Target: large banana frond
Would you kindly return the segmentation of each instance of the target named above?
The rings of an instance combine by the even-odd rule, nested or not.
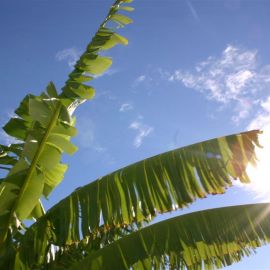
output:
[[[33,225],[28,230],[23,238],[20,257],[28,266],[33,263],[34,258],[41,258],[41,254],[47,251],[50,244],[62,247],[89,237],[94,238],[99,235],[100,231],[109,231],[114,228],[127,226],[149,220],[158,213],[162,213],[186,206],[198,198],[202,198],[209,194],[223,193],[231,184],[231,178],[238,178],[243,182],[249,181],[245,171],[248,162],[255,162],[254,148],[257,143],[258,130],[214,139],[175,150],[147,159],[126,167],[99,179],[81,188],[77,189],[69,196],[58,203]],[[30,247],[33,258],[28,252]]]
[[[240,261],[242,257],[250,255],[255,248],[270,242],[270,203],[260,204],[234,206],[202,211],[184,215],[158,223],[131,234],[91,254],[81,261],[67,269],[90,269],[92,270],[127,269],[214,269],[223,267],[231,264]]]
[[[71,115],[76,107],[87,99],[91,99],[94,95],[94,89],[90,86],[86,85],[85,82],[91,80],[93,76],[104,72],[112,63],[111,59],[99,55],[100,51],[108,49],[118,44],[127,44],[127,40],[116,33],[114,28],[105,28],[108,23],[115,22],[118,27],[130,23],[131,19],[117,12],[123,10],[131,11],[131,7],[121,5],[132,1],[128,0],[117,0],[111,8],[108,15],[100,27],[98,31],[79,60],[65,85],[62,89],[62,93],[58,94],[52,82],[48,84],[47,91],[38,96],[28,95],[24,98],[19,107],[15,112],[17,116],[11,119],[4,128],[7,134],[21,141],[21,144],[14,144],[7,147],[0,146],[0,160],[1,168],[9,171],[7,177],[1,181],[0,190],[0,253],[6,242],[13,242],[12,238],[22,227],[20,222],[29,217],[39,218],[43,213],[42,206],[39,200],[42,195],[47,196],[63,178],[68,165],[61,163],[62,152],[73,154],[77,148],[69,141],[76,133],[74,126],[75,120]]]

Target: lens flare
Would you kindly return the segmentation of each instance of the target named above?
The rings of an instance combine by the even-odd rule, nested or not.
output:
[[[256,148],[256,153],[258,161],[256,167],[249,165],[247,168],[247,172],[250,178],[251,182],[249,185],[245,185],[247,189],[251,190],[256,194],[256,198],[265,201],[270,201],[270,127],[263,129],[263,133],[259,137],[259,141],[263,148]]]

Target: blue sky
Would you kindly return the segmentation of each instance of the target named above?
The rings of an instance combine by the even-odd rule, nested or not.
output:
[[[130,16],[135,20],[133,24],[119,31],[129,39],[129,45],[125,47],[119,46],[105,54],[113,57],[113,66],[106,74],[96,79],[92,84],[96,89],[95,99],[81,106],[76,113],[79,135],[74,139],[74,143],[79,146],[79,151],[72,157],[64,156],[65,161],[71,165],[63,183],[55,190],[49,201],[44,203],[47,208],[69,193],[75,188],[83,185],[111,171],[144,158],[175,148],[203,140],[249,129],[267,127],[270,122],[270,37],[269,30],[270,20],[269,16],[270,2],[266,0],[222,0],[218,1],[194,0],[136,0],[133,4],[136,10]],[[51,79],[61,89],[73,64],[97,29],[113,1],[103,0],[46,0],[27,1],[1,0],[0,5],[0,34],[1,38],[0,63],[1,106],[0,125],[5,123],[26,93],[39,94]],[[269,200],[270,192],[261,196],[256,185],[248,188],[237,186],[229,190],[226,195],[208,198],[195,203],[190,210]],[[270,248],[260,248],[257,255],[227,269],[267,269],[267,258]],[[7,143],[9,139],[1,132],[0,139],[1,143]]]

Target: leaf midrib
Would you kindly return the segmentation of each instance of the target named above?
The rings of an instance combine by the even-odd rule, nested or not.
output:
[[[26,191],[29,184],[29,180],[30,180],[35,170],[40,157],[44,149],[47,140],[54,126],[58,119],[61,108],[61,103],[59,100],[58,103],[49,124],[38,148],[32,161],[22,187],[18,196],[18,198],[15,202],[10,212],[9,220],[8,224],[9,226],[12,222],[13,215],[22,198]],[[5,232],[3,241],[7,240],[6,239],[7,234],[8,230],[8,226]]]

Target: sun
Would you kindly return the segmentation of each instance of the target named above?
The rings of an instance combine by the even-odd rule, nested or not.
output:
[[[251,182],[249,185],[245,186],[256,194],[256,198],[266,201],[270,201],[270,128],[268,128],[263,130],[263,132],[259,137],[259,141],[263,148],[256,148],[256,155],[258,160],[256,168],[251,165],[248,165],[247,170],[247,172],[250,178]]]

